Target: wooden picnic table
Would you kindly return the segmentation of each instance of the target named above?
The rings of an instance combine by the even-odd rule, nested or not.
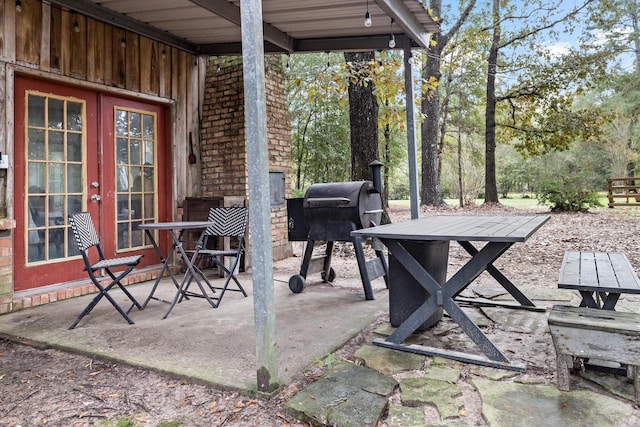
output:
[[[363,229],[352,232],[354,236],[377,238],[388,248],[390,253],[415,279],[426,290],[425,299],[388,338],[374,340],[374,344],[394,349],[428,355],[438,355],[457,360],[495,367],[522,371],[526,369],[526,365],[510,361],[482,331],[461,308],[455,298],[475,280],[485,270],[494,277],[522,307],[534,308],[534,304],[505,276],[492,264],[515,243],[524,242],[551,217],[545,216],[429,216],[398,223]],[[437,317],[437,311],[443,309],[451,317],[480,349],[485,356],[444,350],[431,347],[401,344],[427,321]],[[437,241],[456,241],[471,255],[471,259],[447,280],[442,283],[435,279],[423,261],[421,247]],[[391,288],[404,286],[405,281],[395,279],[390,269],[389,286],[391,296]],[[487,242],[478,249],[472,242]],[[446,255],[443,262],[448,262]]]
[[[640,281],[633,267],[624,253],[610,252],[568,251],[565,253],[558,282],[558,288],[578,290],[582,298],[580,305],[582,307],[596,308],[608,310],[613,310],[622,293],[635,294],[640,294]]]

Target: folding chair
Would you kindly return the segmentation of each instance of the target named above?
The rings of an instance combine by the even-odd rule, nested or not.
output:
[[[240,292],[247,298],[247,294],[237,279],[235,273],[240,262],[241,256],[244,252],[245,241],[244,237],[248,219],[248,207],[216,207],[209,210],[208,221],[215,224],[205,230],[202,248],[196,249],[194,256],[194,265],[201,266],[207,260],[224,272],[226,277],[224,285],[220,287],[213,286],[208,280],[206,281],[214,294],[211,298],[214,308],[218,307],[226,291]],[[218,244],[225,238],[233,238],[237,240],[236,248],[209,249],[208,239],[218,239]],[[225,265],[223,257],[232,257],[233,261],[228,269]],[[235,282],[237,289],[228,288],[231,279]],[[186,293],[191,280],[185,289],[185,294],[191,296],[199,296],[196,294]],[[201,269],[197,268],[202,275]]]
[[[139,310],[143,308],[122,284],[121,280],[133,270],[139,263],[142,255],[129,256],[109,259],[105,259],[103,251],[93,222],[88,212],[82,212],[69,216],[69,220],[78,248],[82,255],[85,265],[85,269],[94,285],[98,288],[99,292],[69,328],[74,329],[81,319],[91,311],[104,296],[130,324],[134,323],[127,314],[108,293],[116,284],[134,304]],[[103,286],[95,273],[104,270],[112,280],[107,286]],[[98,257],[97,262],[91,264],[90,257],[95,259],[95,255],[90,255],[91,247],[95,247]],[[124,271],[115,273],[111,270],[120,267],[127,267]]]

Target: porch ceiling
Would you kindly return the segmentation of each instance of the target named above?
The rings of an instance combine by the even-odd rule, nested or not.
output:
[[[430,33],[439,32],[439,26],[430,16],[419,0],[262,0],[263,26],[266,53],[374,50],[388,49],[389,33],[394,32],[398,48],[408,45],[415,47],[427,47]],[[241,54],[240,0],[51,0],[50,3],[135,32],[195,54],[223,55],[228,54]],[[367,4],[373,23],[369,29],[363,25]]]

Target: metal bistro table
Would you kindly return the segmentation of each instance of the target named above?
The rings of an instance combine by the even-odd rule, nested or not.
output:
[[[180,221],[176,222],[164,222],[140,224],[138,228],[144,231],[154,247],[163,265],[163,267],[149,295],[141,307],[145,308],[149,301],[153,299],[168,303],[154,296],[157,287],[166,270],[176,287],[176,294],[167,311],[161,319],[165,319],[170,313],[178,301],[183,298],[188,299],[189,296],[195,296],[204,298],[214,307],[214,303],[209,296],[201,281],[202,280],[208,283],[206,278],[203,274],[198,274],[193,263],[197,256],[198,250],[202,248],[204,232],[207,227],[214,225],[213,223],[206,221]],[[194,254],[190,257],[185,251],[183,247],[181,238],[184,231],[199,229],[203,230],[196,244]],[[187,268],[180,284],[170,268],[170,262],[176,251],[176,248]],[[153,235],[155,230],[168,232],[173,242],[166,258],[160,249]],[[202,294],[188,293],[185,290],[185,286],[190,282],[190,278],[194,278]]]
[[[353,231],[352,235],[379,239],[389,250],[391,263],[392,256],[426,292],[424,297],[387,339],[374,339],[374,345],[432,356],[436,355],[456,360],[505,369],[524,371],[527,365],[510,361],[490,340],[459,306],[455,298],[486,270],[520,305],[507,305],[513,308],[524,308],[542,312],[519,289],[492,264],[516,242],[524,242],[551,217],[545,216],[429,216],[403,222]],[[408,337],[425,325],[432,326],[440,320],[443,309],[458,324],[465,333],[486,356],[458,352],[418,345],[402,344]],[[446,265],[448,261],[448,245],[450,241],[457,241],[472,257],[447,280],[444,276],[438,280],[433,274],[442,276],[442,270],[446,273]],[[446,245],[444,257],[439,257],[438,265],[429,265],[424,253],[432,243],[442,243]],[[390,309],[392,288],[406,286],[406,281],[394,279],[394,271],[390,268]],[[478,250],[471,242],[488,242]]]

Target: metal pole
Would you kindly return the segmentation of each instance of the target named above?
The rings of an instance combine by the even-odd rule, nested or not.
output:
[[[412,73],[412,57],[411,48],[408,43],[404,48],[404,68],[406,104],[407,137],[408,151],[409,180],[410,192],[411,219],[419,218],[418,166],[416,142],[417,136],[414,101],[414,93]]]
[[[269,393],[278,389],[278,366],[276,346],[275,305],[273,282],[273,268],[269,189],[269,173],[266,110],[262,7],[261,0],[241,0],[241,17],[244,87],[245,128],[246,135],[250,212],[250,220],[254,313],[256,333],[257,391]]]

